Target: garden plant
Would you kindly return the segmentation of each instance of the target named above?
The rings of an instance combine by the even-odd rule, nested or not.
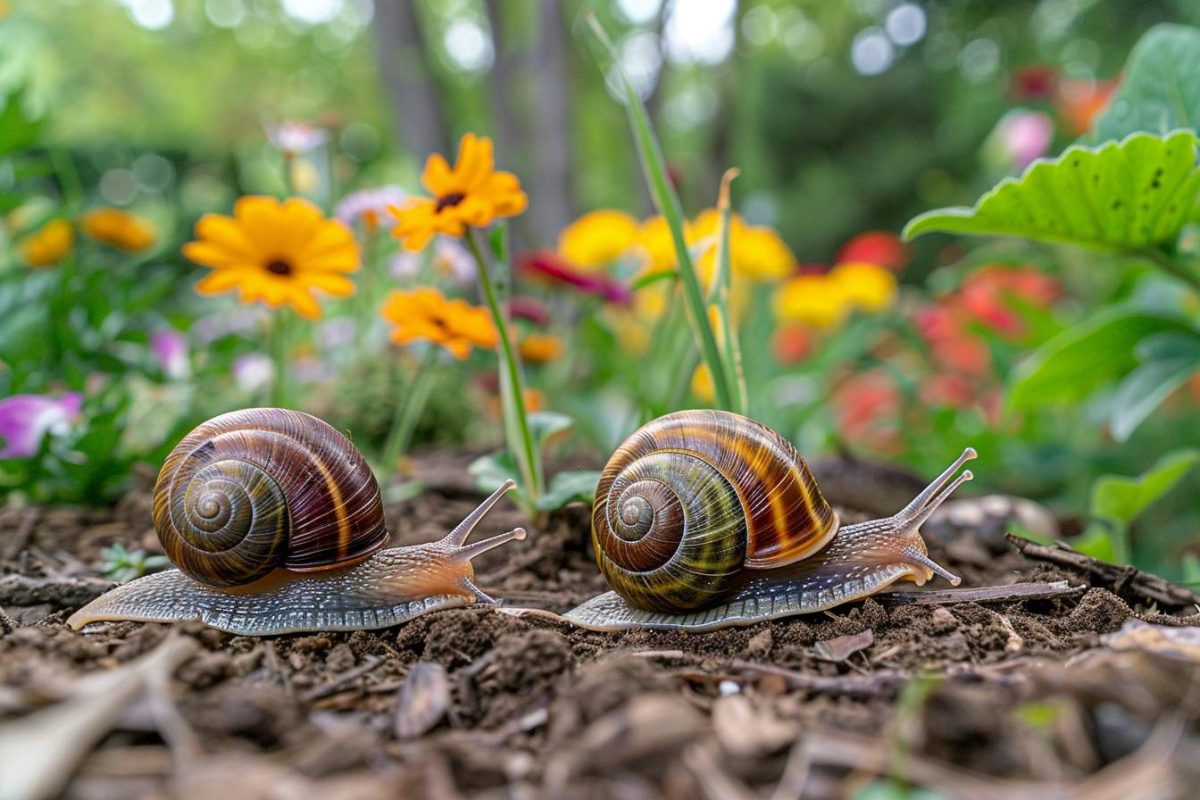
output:
[[[656,0],[106,0],[0,1],[0,797],[615,797],[680,798],[1189,797],[1200,776],[1200,161],[1200,13],[1185,2],[956,4],[905,0],[854,3]]]

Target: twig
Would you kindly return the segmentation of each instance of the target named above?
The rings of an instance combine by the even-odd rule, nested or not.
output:
[[[2,552],[0,558],[7,560],[15,559],[27,546],[40,514],[40,510],[35,507],[26,510],[22,516],[19,524],[11,539],[7,542]]]
[[[1021,583],[1001,586],[923,591],[899,591],[877,595],[875,599],[890,604],[941,605],[971,602],[983,603],[1004,602],[1023,600],[1046,599],[1081,594],[1086,590],[1086,586],[1071,586],[1067,580],[1050,582]]]
[[[1068,567],[1090,575],[1093,584],[1109,588],[1119,595],[1131,595],[1173,608],[1188,608],[1200,603],[1200,598],[1185,588],[1130,566],[1121,566],[1104,562],[1078,552],[1061,542],[1051,546],[1044,546],[1007,532],[1004,538],[1028,558]]]
[[[911,679],[909,673],[896,670],[881,670],[866,677],[851,675],[829,677],[808,674],[770,665],[737,659],[727,662],[732,669],[782,676],[790,688],[805,691],[811,694],[865,698],[892,695]]]
[[[338,691],[347,684],[367,674],[383,663],[382,659],[373,655],[367,657],[362,664],[342,674],[335,679],[302,695],[301,699],[305,702],[311,702],[330,695]]]
[[[11,574],[0,577],[0,602],[15,605],[27,605],[50,604],[57,608],[70,608],[82,606],[112,588],[114,583],[108,580],[90,577],[80,578],[52,577],[33,577],[17,574]]]

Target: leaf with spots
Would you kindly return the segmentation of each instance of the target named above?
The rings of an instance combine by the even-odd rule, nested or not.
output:
[[[1120,142],[1110,142],[1098,147],[1072,146],[1056,159],[1035,161],[1019,178],[1007,178],[979,199],[974,207],[953,207],[929,211],[911,220],[902,232],[906,240],[930,232],[1010,236],[1040,241],[1065,243],[1101,251],[1127,251],[1172,242],[1189,217],[1200,189],[1200,172],[1196,165],[1196,135],[1190,131],[1177,131],[1166,136],[1134,134]]]
[[[1123,71],[1121,86],[1093,126],[1093,132],[1086,138],[1093,143],[1116,140],[1136,132],[1163,134],[1179,128],[1200,129],[1200,30],[1183,25],[1161,24],[1149,30],[1134,47]]]

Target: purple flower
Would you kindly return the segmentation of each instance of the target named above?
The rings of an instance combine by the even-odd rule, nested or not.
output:
[[[580,273],[551,251],[536,251],[523,255],[517,262],[518,272],[524,276],[536,278],[546,282],[569,285],[583,292],[597,296],[611,303],[626,305],[632,302],[632,292],[623,284],[604,275]]]
[[[27,394],[17,395],[0,400],[0,459],[25,458],[36,454],[45,434],[60,435],[68,431],[72,423],[78,418],[82,403],[82,394],[75,392],[70,392],[57,397]]]
[[[171,379],[181,379],[187,377],[190,371],[188,340],[186,336],[180,332],[173,329],[162,329],[150,334],[150,348],[164,374]]]
[[[453,240],[440,237],[434,242],[432,258],[435,274],[449,279],[455,284],[461,286],[472,286],[476,279],[476,267],[473,257],[465,247]],[[394,277],[403,280],[418,277],[422,263],[422,254],[418,253],[400,252],[391,260],[391,272]]]
[[[353,192],[342,199],[335,209],[335,217],[349,225],[361,220],[367,228],[373,230],[381,225],[388,217],[389,206],[399,206],[410,196],[398,186],[390,185],[382,187]]]
[[[266,355],[259,353],[252,353],[237,358],[232,366],[232,372],[236,383],[241,390],[250,393],[268,386],[275,376],[275,366],[273,361]]]

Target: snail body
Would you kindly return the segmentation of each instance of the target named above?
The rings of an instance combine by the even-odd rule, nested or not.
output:
[[[481,519],[513,485],[505,483],[442,540],[425,544],[385,549],[388,537],[379,486],[366,462],[349,441],[328,424],[301,412],[267,408],[231,412],[202,424],[182,440],[163,463],[153,497],[154,526],[166,554],[176,567],[117,587],[73,614],[68,621],[75,628],[100,620],[174,621],[197,620],[219,629],[244,635],[269,635],[303,631],[373,629],[399,624],[428,611],[493,600],[475,586],[472,557],[526,534],[521,528],[467,546],[465,541]]]
[[[960,581],[929,558],[918,528],[955,489],[972,476],[968,469],[955,477],[962,465],[977,454],[970,448],[903,509],[891,517],[845,526],[822,494],[805,461],[788,441],[760,423],[726,411],[682,411],[654,420],[635,432],[617,449],[600,476],[593,513],[592,542],[597,563],[612,589],[565,614],[571,623],[597,630],[640,628],[700,631],[819,611],[874,594],[902,579],[922,584],[937,574],[956,584]]]

